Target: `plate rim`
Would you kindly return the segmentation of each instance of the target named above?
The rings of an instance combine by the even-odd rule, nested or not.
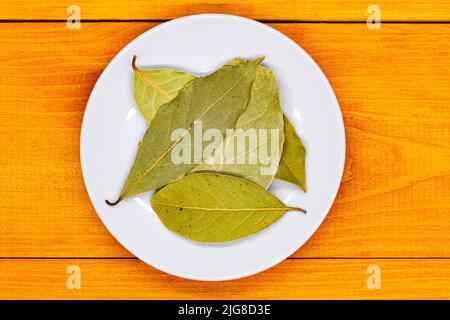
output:
[[[95,210],[98,217],[103,224],[116,241],[122,245],[126,250],[146,264],[162,272],[181,278],[199,281],[229,281],[243,278],[260,273],[280,263],[288,258],[305,244],[319,228],[329,213],[331,208],[334,203],[342,181],[346,159],[346,140],[345,127],[341,109],[335,93],[327,77],[320,67],[308,53],[299,45],[285,34],[261,22],[245,17],[235,15],[214,13],[199,14],[184,16],[164,22],[147,30],[132,40],[121,49],[113,58],[103,70],[91,91],[84,113],[81,125],[80,136],[80,160],[84,184],[91,203]],[[86,166],[87,159],[86,152],[83,151],[86,138],[84,129],[89,115],[92,109],[91,103],[100,84],[115,61],[119,59],[125,53],[126,49],[132,46],[145,36],[149,34],[157,31],[161,28],[185,21],[200,19],[207,18],[224,18],[252,24],[271,32],[282,38],[302,55],[312,67],[321,79],[326,87],[325,88],[330,94],[337,113],[337,126],[342,146],[339,156],[340,163],[338,168],[339,178],[333,186],[333,194],[329,205],[324,216],[321,220],[317,220],[306,234],[303,241],[299,241],[286,253],[280,254],[278,259],[271,260],[271,262],[250,271],[240,273],[233,276],[219,277],[203,277],[184,274],[170,270],[146,259],[139,254],[134,252],[123,237],[117,236],[118,232],[111,232],[115,229],[97,212],[99,211],[92,198],[89,184],[87,179]]]

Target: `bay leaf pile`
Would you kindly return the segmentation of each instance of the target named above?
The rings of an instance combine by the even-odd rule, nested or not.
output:
[[[164,225],[170,230],[191,240],[202,242],[228,242],[252,235],[271,225],[289,211],[307,212],[303,209],[288,207],[267,190],[275,177],[296,185],[306,192],[305,163],[306,151],[292,124],[282,112],[279,87],[274,72],[261,65],[264,58],[250,60],[234,59],[209,75],[198,77],[186,72],[170,69],[141,69],[136,66],[136,56],[131,63],[134,73],[134,95],[137,106],[148,123],[148,127],[139,145],[134,162],[117,200],[113,202],[106,200],[108,205],[115,205],[128,198],[150,191],[156,191],[151,200],[152,207]],[[174,163],[171,153],[183,151],[185,139],[195,133],[197,123],[202,123],[203,130],[212,129],[223,138],[217,147],[229,156],[226,161],[217,161],[217,157],[200,161],[189,161]],[[237,133],[256,132],[262,129],[277,133],[266,139],[259,139],[253,147],[245,143],[241,152],[228,153]],[[251,158],[251,154],[267,154],[269,149],[272,155],[265,161],[240,161]],[[202,141],[200,146],[208,148],[212,141]],[[174,139],[174,130],[181,130],[181,134]]]

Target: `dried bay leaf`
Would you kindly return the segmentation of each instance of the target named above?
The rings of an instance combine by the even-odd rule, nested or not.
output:
[[[279,89],[275,74],[264,67],[260,66],[257,71],[255,80],[252,86],[251,95],[247,107],[237,121],[235,128],[243,131],[235,131],[233,136],[223,142],[224,155],[228,148],[235,148],[232,159],[227,159],[227,163],[221,159],[217,163],[197,165],[191,172],[211,171],[229,174],[244,178],[258,184],[267,189],[273,180],[279,164],[283,148],[284,138],[284,128],[283,115],[281,106]],[[258,133],[262,133],[262,129],[266,129],[267,135],[265,141],[260,135],[252,147],[248,141],[243,152],[238,152],[236,142],[236,140],[243,137],[243,132],[253,130]],[[257,163],[250,163],[249,159],[251,151],[258,155]],[[235,65],[243,62],[241,59],[235,59],[228,65]],[[267,161],[263,161],[261,154],[265,154]],[[271,145],[274,143],[278,145]],[[273,150],[277,152],[270,152]]]
[[[289,120],[284,115],[284,135],[285,143],[281,147],[282,153],[278,170],[276,174],[275,178],[292,183],[300,187],[306,192],[305,161],[306,151],[302,143],[301,139],[297,136],[293,127]],[[255,175],[256,168],[251,169],[244,174],[238,171],[245,171],[246,169],[239,170],[238,166],[227,165],[223,167],[208,165],[195,166],[192,172],[211,171],[217,170],[231,174],[235,174],[239,176],[244,177],[267,188],[273,179],[273,177],[269,176],[264,177],[260,175]],[[146,101],[141,102],[137,102],[140,109],[145,118],[150,121],[152,117],[148,115],[154,114],[152,110],[148,110],[152,104]],[[179,73],[186,75],[186,79],[195,77],[188,73],[169,69],[165,69],[160,71],[166,71],[168,76],[167,80],[170,80],[169,74],[173,77],[177,77]],[[251,115],[253,109],[251,103],[241,116],[236,127],[240,126],[239,122]],[[226,64],[231,66],[241,64],[244,60],[237,58]],[[172,95],[176,96],[181,88],[175,87]],[[255,82],[258,80],[258,76],[264,67],[259,66]],[[256,95],[255,90],[258,87],[252,86],[252,95]],[[263,94],[265,93],[261,90],[257,90]],[[280,142],[283,137],[280,134]],[[146,71],[151,72],[154,70],[147,70]],[[155,105],[155,110],[159,107]]]
[[[150,122],[161,106],[175,98],[180,90],[189,82],[195,78],[192,74],[171,69],[140,69],[136,67],[136,56],[133,57],[132,65],[134,72],[134,96],[136,103],[145,119]]]
[[[275,178],[292,183],[298,186],[306,192],[306,173],[305,164],[306,150],[301,140],[296,133],[292,124],[286,116],[284,116],[284,128],[285,140],[283,152]]]
[[[190,81],[197,77],[190,73],[180,71],[173,69],[139,69],[136,65],[136,56],[134,56],[132,62],[132,67],[134,71],[134,95],[136,103],[144,118],[149,122],[153,119],[154,116],[161,106],[175,98],[180,90]],[[236,66],[247,61],[240,58],[236,58],[224,65],[223,68],[230,66]]]
[[[223,133],[227,128],[233,128],[237,120],[244,110],[250,97],[250,90],[256,74],[257,68],[264,58],[260,58],[252,61],[247,61],[235,66],[225,66],[208,76],[194,79],[181,89],[176,97],[161,108],[150,123],[137,152],[135,160],[118,199],[114,203],[107,201],[109,205],[114,205],[126,198],[159,188],[184,177],[196,164],[174,164],[171,159],[171,151],[178,144],[183,141],[183,137],[191,132],[195,121],[203,121],[205,129],[212,128],[217,129]],[[185,129],[185,134],[176,141],[172,141],[171,136],[175,129]]]
[[[256,233],[271,225],[283,216],[288,211],[295,211],[306,212],[302,209],[287,207],[276,197],[260,186],[244,179],[228,175],[207,173],[197,173],[188,175],[177,181],[162,188],[151,200],[152,207],[164,225],[170,230],[180,235],[195,241],[204,242],[224,242],[231,241],[246,237]]]

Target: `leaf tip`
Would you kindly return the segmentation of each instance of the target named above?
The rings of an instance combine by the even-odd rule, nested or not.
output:
[[[291,211],[296,211],[306,214],[307,212],[306,210],[302,208],[292,207],[287,207],[287,209],[289,209]]]
[[[262,56],[253,60],[257,65],[261,64],[265,59],[265,56]]]

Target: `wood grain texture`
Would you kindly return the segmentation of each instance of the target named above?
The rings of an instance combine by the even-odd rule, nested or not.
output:
[[[265,272],[242,279],[224,282],[202,282],[186,280],[170,276],[152,268],[137,260],[0,260],[0,299],[141,299],[321,299],[450,299],[450,260],[314,260],[295,260],[291,259]],[[66,269],[73,264],[81,268],[81,289],[67,289],[66,283],[68,276]],[[367,268],[372,265],[379,266],[381,273],[381,289],[368,289],[367,284],[368,277]]]
[[[369,31],[363,24],[339,25],[276,24],[272,26],[288,35],[310,53],[328,76],[340,102],[346,127],[347,141],[347,159],[343,181],[336,202],[324,223],[310,241],[293,256],[304,257],[450,257],[450,139],[450,62],[448,58],[450,29],[447,25],[386,25],[380,30]],[[64,23],[21,23],[1,25],[0,33],[0,106],[0,146],[3,154],[0,160],[0,257],[122,257],[131,255],[117,243],[100,222],[90,203],[84,187],[79,160],[79,138],[82,116],[92,87],[105,66],[119,50],[133,38],[155,25],[151,23],[84,23],[82,30],[67,30]]]
[[[450,20],[450,7],[447,0],[414,0],[406,2],[399,0],[379,0],[375,2],[368,0],[328,0],[324,1],[308,0],[297,1],[289,0],[249,0],[245,1],[235,0],[172,0],[168,1],[152,0],[129,0],[125,2],[119,0],[101,1],[79,0],[73,3],[61,0],[46,2],[35,0],[28,1],[18,0],[12,1],[0,0],[0,19],[21,19],[28,20],[37,19],[41,20],[48,19],[66,20],[69,15],[66,11],[68,6],[72,4],[78,5],[81,10],[81,19],[171,19],[183,16],[202,13],[224,13],[244,16],[255,19],[276,20],[342,21],[366,21],[369,16],[367,12],[368,7],[375,4],[380,7],[382,20],[410,21],[414,20],[429,21]]]

